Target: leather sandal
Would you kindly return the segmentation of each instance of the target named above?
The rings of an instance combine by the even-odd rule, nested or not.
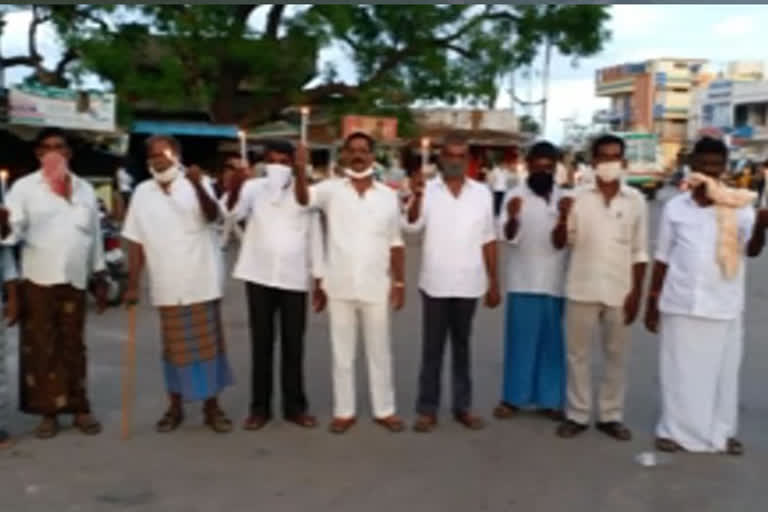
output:
[[[183,412],[180,410],[169,409],[160,420],[156,423],[156,431],[160,433],[169,433],[174,431],[182,424],[184,417]]]
[[[217,408],[205,411],[204,410],[205,420],[205,425],[209,426],[215,433],[228,433],[232,431],[233,425],[231,421],[221,409]]]
[[[433,431],[437,425],[437,419],[435,415],[420,415],[416,421],[413,426],[413,431],[420,433],[429,433]]]
[[[466,428],[470,430],[480,430],[485,428],[485,421],[481,418],[473,415],[467,412],[456,414],[454,416],[455,420]]]
[[[350,418],[334,418],[329,426],[329,432],[336,434],[343,434],[347,432],[356,422],[356,417]]]
[[[511,418],[515,416],[519,413],[520,409],[517,407],[503,402],[493,409],[493,416],[498,419],[507,419]]]
[[[575,437],[581,434],[588,429],[588,426],[583,424],[578,423],[572,420],[568,419],[559,425],[556,431],[558,437],[565,439],[570,439]]]
[[[269,417],[261,415],[250,415],[245,421],[243,425],[243,429],[249,431],[255,431],[260,430],[266,426],[269,423],[270,419]]]
[[[75,418],[73,426],[79,430],[83,434],[91,436],[100,434],[102,430],[102,425],[94,417],[89,414],[85,414]]]
[[[673,453],[678,452],[685,451],[681,445],[675,441],[671,439],[665,438],[657,438],[654,444],[655,448],[659,451],[667,453]]]
[[[744,446],[742,442],[734,438],[729,438],[727,441],[726,454],[734,456],[742,456],[744,453]]]
[[[391,415],[384,418],[378,418],[374,419],[374,422],[379,425],[386,429],[390,432],[394,433],[398,433],[404,431],[405,427],[404,421],[396,415]]]
[[[601,422],[597,423],[596,428],[603,433],[619,441],[629,441],[633,438],[631,432],[623,423],[616,421],[610,422]]]
[[[58,421],[55,417],[44,417],[39,425],[35,428],[35,434],[38,439],[49,439],[54,437],[58,434],[59,430],[59,426]]]
[[[564,414],[561,410],[555,409],[541,409],[536,412],[541,415],[555,422],[562,422],[565,418]]]
[[[289,415],[285,417],[285,420],[289,422],[299,426],[303,428],[315,428],[317,425],[317,421],[316,417],[305,413],[294,415]]]

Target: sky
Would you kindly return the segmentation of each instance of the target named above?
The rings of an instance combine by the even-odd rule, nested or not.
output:
[[[594,72],[599,68],[629,62],[634,62],[660,57],[706,58],[715,71],[731,60],[768,60],[768,32],[758,22],[768,18],[768,5],[617,5],[610,8],[611,18],[608,27],[613,35],[598,55],[578,60],[575,67],[569,58],[556,55],[552,62],[547,126],[545,136],[558,143],[563,137],[563,118],[574,117],[580,122],[588,122],[594,111],[608,106],[608,100],[594,96]],[[7,24],[0,43],[3,57],[26,52],[27,39],[26,35],[31,13],[22,11],[6,15]],[[355,78],[354,70],[341,48],[333,47],[321,53],[321,60],[334,62],[338,67],[341,79],[352,82]],[[50,27],[43,27],[38,38],[39,49],[49,62],[55,62],[61,50]],[[20,68],[6,70],[6,83],[11,84],[18,81],[27,72]],[[517,97],[527,98],[529,87],[520,79],[516,79]],[[509,96],[505,91],[500,97],[496,108],[510,108]],[[537,80],[533,92],[534,100],[541,97],[540,84]]]

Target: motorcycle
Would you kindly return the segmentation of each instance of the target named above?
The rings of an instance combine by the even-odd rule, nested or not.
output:
[[[127,282],[128,277],[126,259],[122,246],[121,236],[119,228],[113,220],[109,216],[102,202],[100,200],[100,220],[102,235],[104,256],[106,265],[107,301],[110,306],[120,305]]]

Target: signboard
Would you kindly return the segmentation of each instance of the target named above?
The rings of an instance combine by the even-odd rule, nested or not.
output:
[[[67,129],[72,129],[113,132],[115,128],[116,99],[114,94],[92,91],[80,91],[68,89],[24,84],[10,89],[8,97],[9,113],[9,124],[15,124],[37,126],[54,126]]]
[[[342,136],[346,138],[349,135],[356,132],[362,132],[367,134],[377,140],[384,141],[397,139],[397,118],[387,117],[365,116],[359,116],[351,115],[342,117]]]

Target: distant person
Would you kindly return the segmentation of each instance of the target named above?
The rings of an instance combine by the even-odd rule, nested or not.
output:
[[[468,177],[469,148],[465,140],[456,136],[447,136],[442,146],[440,156],[440,175],[425,185],[419,174],[411,185],[414,197],[404,221],[404,227],[407,231],[424,233],[423,252],[419,283],[423,308],[422,358],[416,407],[418,416],[413,428],[418,432],[431,432],[436,426],[439,407],[443,356],[446,344],[450,339],[451,347],[452,412],[455,420],[468,429],[475,430],[484,428],[485,421],[472,413],[471,345],[473,321],[479,298],[484,297],[486,306],[494,309],[501,302],[497,269],[497,239],[494,221],[492,197],[486,186]]]
[[[626,384],[627,358],[630,340],[630,326],[636,318],[639,310],[647,261],[647,206],[642,194],[621,182],[626,166],[624,140],[612,135],[597,137],[592,146],[592,157],[595,167],[595,184],[579,190],[574,199],[562,198],[559,205],[560,215],[552,238],[557,247],[570,246],[571,252],[566,282],[567,395],[566,421],[556,430],[561,438],[573,438],[588,429],[592,408],[592,349],[595,332],[599,335],[604,357],[604,368],[599,395],[597,429],[621,442],[631,440],[631,431],[623,424]]]
[[[141,274],[146,265],[148,269],[152,304],[158,309],[162,330],[163,368],[169,400],[168,410],[156,424],[157,432],[166,433],[176,430],[184,420],[183,402],[202,401],[205,424],[217,433],[231,432],[232,424],[219,405],[218,395],[233,382],[233,375],[227,358],[221,314],[222,282],[221,253],[215,227],[222,213],[210,186],[206,184],[200,171],[193,167],[184,169],[180,163],[181,155],[179,142],[172,137],[159,135],[146,140],[148,165],[153,177],[136,188],[123,228],[123,236],[128,241],[129,277],[125,300],[129,305],[138,303]]]
[[[501,219],[502,237],[508,243],[507,272],[507,298],[504,330],[505,350],[502,401],[493,414],[500,419],[514,417],[522,407],[532,406],[555,421],[561,419],[565,398],[565,375],[564,298],[567,251],[559,250],[552,243],[552,233],[558,222],[558,202],[567,194],[555,181],[556,166],[559,156],[557,148],[549,142],[543,141],[533,145],[526,156],[529,173],[526,183],[520,184],[506,195]]]
[[[48,128],[41,131],[35,139],[35,153],[40,163],[40,170],[17,180],[9,191],[5,206],[8,211],[0,216],[3,232],[11,235],[3,240],[6,245],[22,244],[20,337],[19,384],[21,412],[43,416],[34,433],[43,440],[56,436],[60,429],[59,417],[64,414],[74,414],[74,427],[88,436],[101,433],[101,424],[93,417],[87,394],[87,365],[85,331],[88,289],[96,295],[99,313],[106,307],[105,264],[100,224],[98,199],[92,185],[72,172],[69,166],[72,154],[66,133],[57,128]]]
[[[493,198],[494,216],[499,217],[504,197],[508,190],[510,177],[508,171],[499,165],[494,165],[490,172],[490,182],[493,193]]]
[[[660,332],[661,415],[656,430],[656,449],[667,452],[680,451],[743,454],[744,447],[737,437],[739,406],[739,372],[742,358],[746,263],[745,256],[757,257],[765,245],[765,230],[768,225],[768,210],[760,210],[757,223],[752,205],[756,194],[750,191],[728,188],[720,182],[728,163],[728,149],[722,141],[704,137],[695,144],[692,161],[691,190],[670,200],[664,208],[658,233],[656,258],[647,302],[645,324],[652,333]]]

